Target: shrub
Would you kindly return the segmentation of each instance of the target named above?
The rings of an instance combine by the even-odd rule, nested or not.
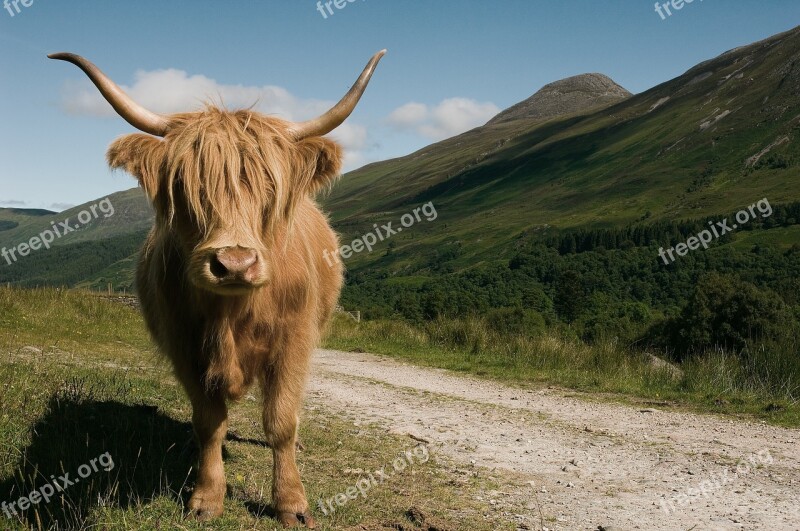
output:
[[[719,347],[727,351],[741,353],[750,345],[766,342],[782,342],[794,331],[794,321],[790,310],[778,295],[768,290],[761,290],[735,276],[712,273],[700,278],[692,295],[679,316],[667,323],[662,332],[681,357],[687,353],[704,351]]]
[[[509,335],[518,335],[528,337],[540,336],[546,330],[546,323],[544,318],[539,312],[520,308],[502,308],[489,311],[485,319],[490,329],[498,334]]]

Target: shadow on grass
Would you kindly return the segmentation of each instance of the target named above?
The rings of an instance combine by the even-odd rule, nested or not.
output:
[[[184,507],[186,501],[183,486],[193,484],[194,478],[188,477],[196,462],[196,448],[190,423],[177,421],[159,412],[156,407],[144,405],[130,405],[111,400],[98,400],[61,392],[51,397],[47,412],[32,428],[32,442],[21,452],[15,475],[0,482],[0,502],[7,502],[3,508],[11,513],[11,502],[17,515],[10,515],[32,529],[68,529],[83,528],[91,508],[100,506],[125,508],[149,501],[161,495],[171,496]],[[65,473],[73,483],[60,492],[55,492],[47,502],[43,499],[25,510],[20,510],[19,499],[37,490],[45,494],[49,489],[45,485],[64,484],[61,478]],[[8,516],[0,512],[0,528]],[[93,459],[96,470],[91,467]]]
[[[277,513],[271,504],[249,500],[245,500],[243,503],[250,514],[255,517],[261,519],[269,518],[269,519],[277,520]]]

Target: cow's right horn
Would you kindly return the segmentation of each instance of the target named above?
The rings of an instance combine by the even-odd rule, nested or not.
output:
[[[386,52],[385,48],[374,55],[368,63],[359,78],[344,97],[331,109],[317,118],[304,122],[292,124],[292,131],[297,141],[305,138],[324,135],[334,130],[346,120],[355,108],[366,88],[377,65]]]

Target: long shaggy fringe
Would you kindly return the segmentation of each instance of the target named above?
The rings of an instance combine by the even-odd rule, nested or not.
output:
[[[167,225],[171,225],[178,207],[176,198],[181,197],[200,231],[208,235],[214,220],[229,220],[242,216],[241,207],[252,205],[262,209],[252,215],[265,218],[267,232],[272,234],[275,228],[292,220],[295,208],[302,197],[332,185],[341,167],[341,149],[337,144],[322,138],[310,138],[298,142],[291,135],[288,122],[247,110],[228,111],[209,105],[203,111],[172,115],[169,131],[163,140],[141,134],[127,135],[116,140],[109,149],[108,160],[111,167],[122,167],[139,178],[141,184],[158,209],[162,210]]]
[[[264,206],[264,213],[269,212],[273,214],[269,220],[273,225],[283,221],[281,214],[291,217],[292,204],[289,197],[291,186],[289,180],[292,170],[302,164],[282,122],[247,111],[226,112],[213,107],[207,107],[206,112],[178,115],[173,120],[175,133],[165,138],[168,148],[165,154],[169,165],[166,169],[166,181],[162,185],[169,195],[170,218],[174,215],[176,186],[180,187],[190,210],[197,218],[198,225],[207,231],[212,219],[231,219],[236,217],[236,207],[247,203],[243,196],[245,191],[255,204]]]

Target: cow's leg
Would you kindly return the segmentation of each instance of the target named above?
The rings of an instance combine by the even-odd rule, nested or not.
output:
[[[189,515],[201,520],[208,520],[222,515],[224,498],[226,491],[226,481],[222,456],[222,445],[227,433],[227,409],[224,398],[218,393],[209,393],[203,389],[199,379],[193,382],[183,382],[192,401],[193,412],[192,423],[199,446],[199,466],[196,485],[188,504]]]
[[[285,527],[304,525],[309,528],[315,527],[296,462],[296,451],[297,429],[299,421],[298,415],[304,392],[309,353],[288,353],[266,371],[263,384],[264,405],[263,414],[263,421],[267,442],[273,450],[273,485],[272,490],[273,504],[280,521]]]

